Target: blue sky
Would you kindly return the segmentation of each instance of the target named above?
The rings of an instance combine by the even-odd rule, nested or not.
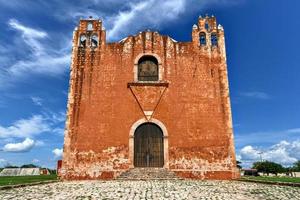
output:
[[[178,41],[190,41],[192,25],[197,22],[198,16],[207,14],[216,16],[219,23],[223,25],[225,30],[230,87],[237,158],[247,167],[254,161],[259,160],[259,152],[263,152],[262,157],[288,166],[300,158],[300,78],[300,56],[299,51],[300,37],[297,37],[300,30],[300,1],[294,0],[146,0],[121,1],[117,0],[76,0],[72,1],[46,0],[0,0],[0,150],[0,165],[33,163],[43,166],[54,167],[61,154],[63,143],[63,132],[67,99],[72,33],[80,18],[91,16],[102,19],[106,28],[108,40],[112,42],[120,40],[128,35],[149,28],[170,36]]]

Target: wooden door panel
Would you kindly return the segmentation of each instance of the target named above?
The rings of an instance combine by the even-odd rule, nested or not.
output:
[[[138,127],[135,132],[134,141],[134,163],[135,167],[163,167],[164,162],[163,153],[163,134],[161,129],[156,125],[152,123],[145,123]]]

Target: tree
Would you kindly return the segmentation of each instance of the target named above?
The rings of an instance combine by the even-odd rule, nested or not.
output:
[[[237,160],[236,163],[236,165],[238,169],[242,169],[241,163],[243,162]]]
[[[13,165],[8,164],[3,167],[8,168],[18,168],[20,167],[16,166]]]
[[[286,171],[284,167],[281,165],[277,163],[268,161],[265,161],[261,162],[257,162],[253,163],[253,167],[251,167],[258,170],[258,172],[268,173],[266,174],[269,175],[271,173],[276,175],[276,177],[278,173],[282,173]]]
[[[298,162],[295,162],[292,169],[294,170],[292,171],[299,172],[300,172],[300,160],[296,161]]]
[[[39,167],[33,164],[25,164],[20,167],[22,168],[37,168]]]

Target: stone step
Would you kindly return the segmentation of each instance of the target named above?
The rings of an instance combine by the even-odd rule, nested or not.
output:
[[[116,178],[119,180],[178,180],[182,178],[177,177],[175,173],[164,168],[134,168],[122,173],[121,175]]]

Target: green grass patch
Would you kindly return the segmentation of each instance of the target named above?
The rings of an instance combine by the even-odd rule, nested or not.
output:
[[[273,176],[275,177],[263,176],[258,176],[256,177],[248,176],[246,177],[242,177],[241,180],[249,180],[260,181],[277,182],[281,182],[296,183],[300,183],[300,177],[281,177]]]
[[[45,181],[53,180],[57,180],[57,175],[53,174],[51,175],[46,175],[28,176],[0,176],[0,186],[11,185],[22,184],[27,183],[31,183]]]

